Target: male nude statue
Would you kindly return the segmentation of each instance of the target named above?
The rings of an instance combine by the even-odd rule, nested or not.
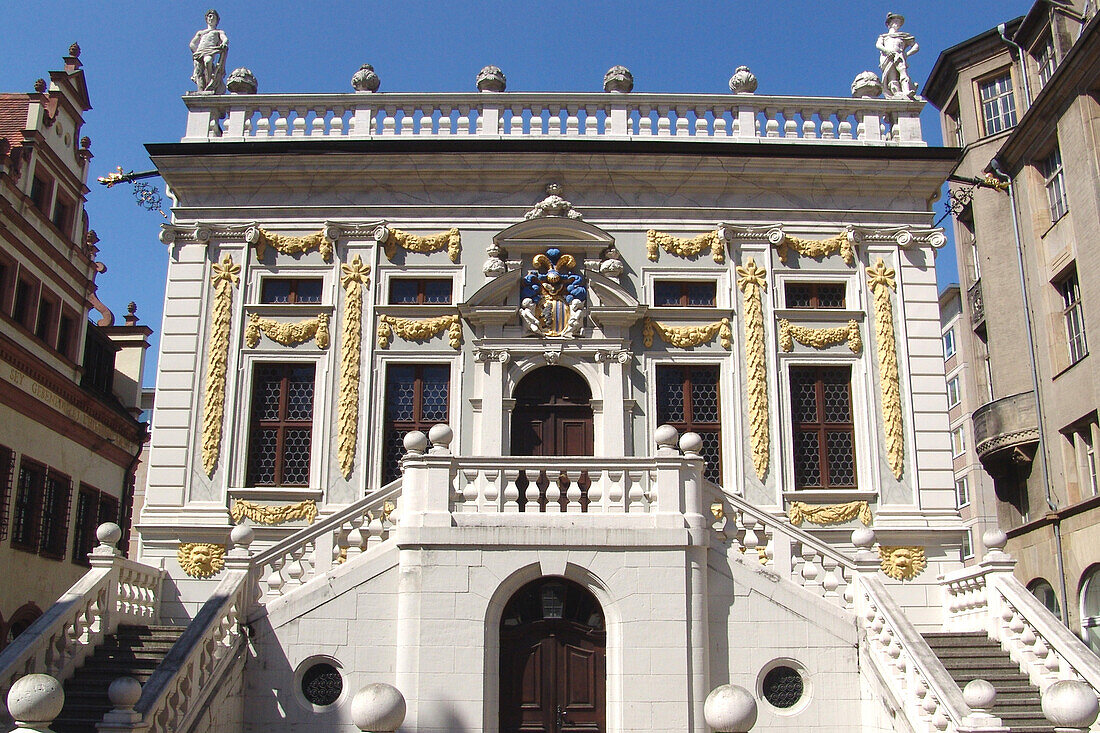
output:
[[[878,37],[876,46],[880,53],[880,67],[882,71],[882,84],[887,98],[898,98],[915,99],[916,89],[909,75],[907,61],[908,57],[918,52],[919,48],[913,35],[899,31],[905,20],[900,14],[889,13],[886,20],[888,31]]]
[[[210,8],[205,15],[207,28],[199,30],[195,35],[190,44],[194,62],[194,71],[192,79],[196,82],[198,92],[218,93],[222,91],[225,73],[228,42],[226,34],[217,28],[220,17],[216,10]]]

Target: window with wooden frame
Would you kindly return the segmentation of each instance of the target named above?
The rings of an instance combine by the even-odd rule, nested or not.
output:
[[[791,407],[793,436],[795,489],[856,489],[855,440],[851,388],[851,368],[847,366],[814,367],[800,366],[790,368]]]
[[[311,363],[262,363],[256,365],[253,376],[252,395],[246,482],[248,486],[309,486],[310,475],[315,387],[315,365]]]
[[[40,295],[34,330],[36,337],[53,348],[56,335],[59,304],[55,298],[50,295],[43,289]]]
[[[0,446],[0,541],[5,540],[8,534],[9,505],[14,478],[15,454],[13,450],[5,446]]]
[[[719,391],[719,367],[715,365],[686,366],[682,365],[657,366],[657,425],[672,425],[682,433],[690,431],[699,434],[702,439],[701,453],[707,465],[705,475],[709,479],[716,482],[721,480],[721,413]]]
[[[45,466],[24,457],[20,463],[12,511],[11,532],[11,543],[13,548],[36,554],[39,545],[43,502],[47,470]]]
[[[1059,149],[1057,145],[1050,154],[1039,163],[1039,169],[1044,180],[1044,186],[1047,194],[1051,223],[1058,222],[1068,211],[1068,202],[1063,165]]]
[[[42,515],[38,551],[41,556],[51,559],[60,560],[64,558],[67,546],[68,528],[72,491],[72,483],[69,477],[49,469],[45,478],[42,505]]]
[[[261,304],[318,304],[322,303],[323,285],[323,278],[308,278],[264,277],[261,283]]]
[[[453,282],[451,278],[414,278],[396,277],[389,280],[389,304],[398,305],[442,305],[451,304],[452,298]]]
[[[1017,114],[1010,71],[1006,70],[998,75],[984,80],[978,83],[982,115],[985,135],[992,135],[1014,127],[1017,123]]]
[[[15,261],[0,252],[0,312],[7,314],[11,314],[12,301],[17,267]]]
[[[844,283],[802,282],[786,282],[784,288],[785,304],[787,308],[808,309],[843,309],[846,305],[846,287]]]
[[[1055,284],[1061,298],[1070,365],[1075,364],[1086,356],[1088,352],[1078,276],[1075,268]]]
[[[1032,54],[1036,64],[1037,70],[1037,75],[1040,89],[1046,84],[1053,75],[1057,67],[1057,62],[1055,48],[1052,36],[1048,31],[1043,37],[1036,46]]]
[[[81,483],[78,492],[75,524],[71,559],[74,564],[89,566],[88,555],[95,547],[97,543],[96,531],[99,525],[108,522],[119,523],[119,502],[117,498],[85,484]]]
[[[59,193],[56,198],[51,219],[52,223],[58,228],[66,238],[72,237],[73,214],[75,210],[75,204],[69,199]]]
[[[66,308],[64,308],[59,319],[56,343],[56,350],[72,361],[75,348],[76,339],[77,317],[75,313]]]
[[[433,425],[448,422],[450,390],[450,365],[427,365],[391,364],[387,367],[382,466],[382,483],[387,484],[400,476],[400,460],[404,452],[403,439],[408,432],[415,430],[427,433]]]
[[[44,214],[46,214],[52,188],[50,178],[36,174],[33,176],[30,197],[34,205]]]
[[[12,311],[12,318],[30,331],[34,325],[34,319],[37,313],[38,282],[26,277],[19,277],[15,287]]]
[[[713,281],[685,280],[659,280],[654,283],[654,306],[661,307],[714,307],[716,303],[717,282]]]

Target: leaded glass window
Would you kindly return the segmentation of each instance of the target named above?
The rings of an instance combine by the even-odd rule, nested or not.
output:
[[[714,307],[716,303],[716,283],[712,281],[657,281],[654,286],[654,305],[660,307]]]
[[[706,462],[705,476],[712,481],[721,481],[721,415],[719,395],[719,372],[717,366],[670,366],[658,366],[657,373],[657,424],[670,424],[682,433],[690,431],[699,434],[702,440],[701,454]]]
[[[842,283],[811,283],[789,282],[784,286],[786,308],[817,309],[815,308],[843,309],[845,305],[846,286]]]
[[[854,431],[851,397],[851,367],[792,367],[790,372],[795,478],[796,489],[856,488],[856,475]]]
[[[288,364],[259,364],[254,371],[247,484],[251,486],[305,486],[309,485],[315,381],[315,366],[311,364],[292,363]]]
[[[448,422],[450,369],[449,365],[406,365],[392,364],[387,369],[382,477],[383,483],[388,483],[400,476],[400,460],[404,452],[403,439],[408,432],[415,430],[427,433],[433,425]]]

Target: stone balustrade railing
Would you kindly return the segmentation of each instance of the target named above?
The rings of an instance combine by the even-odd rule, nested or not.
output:
[[[115,546],[123,534],[116,524],[108,523],[99,527],[97,534],[100,543],[89,556],[92,568],[39,618],[0,653],[0,701],[19,677],[34,673],[48,674],[60,680],[66,680],[102,640],[104,636],[114,633],[120,624],[154,624],[158,616],[164,571],[123,558]]]
[[[948,573],[943,579],[945,614],[945,628],[950,631],[983,631],[999,643],[1026,672],[1033,684],[1044,690],[1059,680],[1078,680],[1087,684],[1100,695],[1100,659],[1025,588],[1012,573],[1016,561],[1002,551],[1007,538],[1001,530],[991,530],[982,538],[989,550],[980,564]]]
[[[687,94],[507,93],[449,93],[190,95],[183,97],[189,113],[184,142],[338,138],[352,139],[402,137],[479,137],[483,138],[556,137],[575,139],[659,139],[718,142],[804,142],[838,144],[889,144],[924,146],[919,117],[924,101],[890,99]]]

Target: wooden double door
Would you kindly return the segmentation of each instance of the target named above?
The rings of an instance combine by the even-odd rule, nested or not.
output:
[[[591,392],[583,378],[568,368],[557,366],[547,366],[534,371],[522,379],[514,391],[515,405],[512,416],[511,455],[548,457],[557,456],[589,456],[593,454],[593,412],[590,404]]]
[[[503,733],[599,733],[605,730],[605,632],[599,604],[581,587],[562,579],[543,579],[522,589],[506,609],[501,626],[500,687],[500,728]]]

